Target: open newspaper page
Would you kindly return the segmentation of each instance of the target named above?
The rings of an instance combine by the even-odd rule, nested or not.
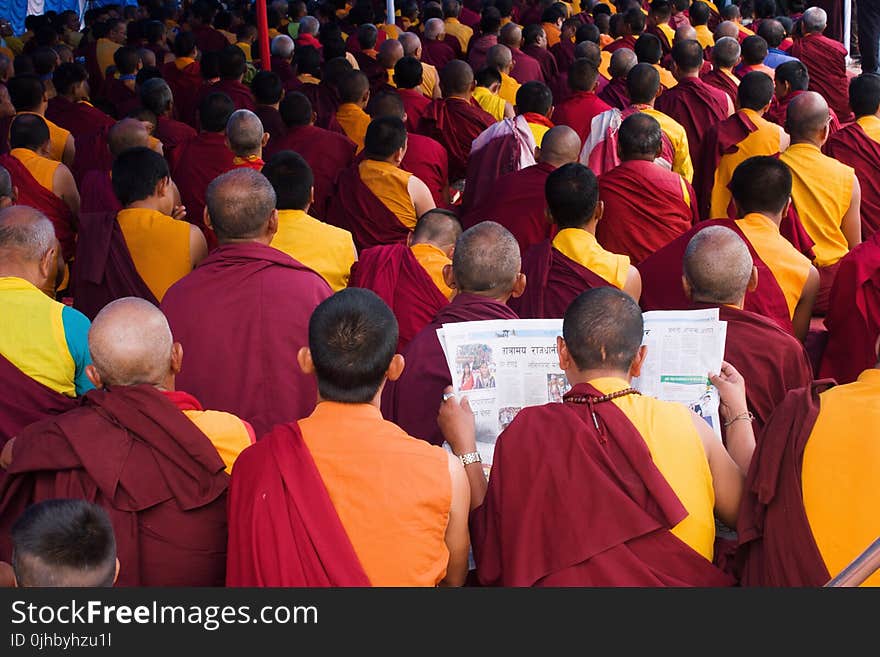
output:
[[[649,349],[639,377],[633,380],[633,387],[642,393],[666,401],[676,401],[686,405],[706,420],[720,438],[719,396],[717,390],[708,380],[708,372],[720,372],[725,348],[727,323],[718,320],[718,308],[712,309],[685,311],[654,311],[644,313],[644,344]]]

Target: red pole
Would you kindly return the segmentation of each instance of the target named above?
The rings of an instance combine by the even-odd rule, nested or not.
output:
[[[261,68],[266,71],[271,70],[269,37],[267,17],[267,7],[266,0],[256,0],[256,10],[258,34],[258,39],[261,63]]]

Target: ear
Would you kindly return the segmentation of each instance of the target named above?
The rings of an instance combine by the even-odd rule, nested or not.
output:
[[[40,260],[39,267],[40,277],[54,286],[55,281],[54,278],[58,270],[58,250],[57,245],[52,245],[43,255]]]
[[[517,298],[521,296],[524,292],[526,288],[527,280],[525,273],[520,272],[517,276],[514,283],[511,294],[512,298]]]
[[[278,214],[277,209],[273,209],[272,213],[270,215],[267,225],[267,230],[266,232],[268,237],[272,237],[277,233],[278,227]]]
[[[312,112],[311,120],[309,125],[314,125],[317,120],[317,114],[314,112]]]
[[[405,367],[405,362],[404,357],[400,354],[395,354],[392,359],[385,374],[388,381],[395,381],[399,379],[403,372]]]
[[[120,570],[120,562],[118,558],[116,558],[115,563],[115,572],[113,582],[114,586],[116,584]]]
[[[314,204],[315,198],[315,193],[314,186],[312,186],[310,190],[309,203],[310,206]]]
[[[310,350],[308,347],[301,347],[297,354],[297,361],[302,372],[307,375],[315,375],[315,369]]]
[[[534,155],[536,162],[541,162],[541,156],[542,152],[540,146],[536,146],[535,150]]]
[[[681,280],[685,296],[688,300],[692,300],[692,295],[693,291],[691,286],[689,282],[686,277],[687,276],[682,275]]]
[[[556,340],[557,346],[557,352],[560,368],[561,369],[566,372],[577,368],[567,348],[567,344],[562,336],[557,336]]]
[[[408,247],[412,246],[412,242],[413,232],[411,231],[407,233],[406,242],[406,246]]]
[[[594,221],[598,221],[602,219],[604,215],[604,201],[600,200],[597,203],[596,209],[594,210],[593,219]]]
[[[171,373],[176,376],[181,372],[183,359],[183,348],[180,342],[174,342],[171,351],[171,359],[170,363]]]
[[[630,377],[637,377],[639,376],[647,354],[647,346],[641,345],[630,367],[629,373]]]
[[[270,133],[266,132],[264,132],[261,141],[261,146],[264,147],[266,146],[270,138]]]
[[[747,287],[747,292],[752,292],[756,290],[758,285],[758,268],[753,266],[750,278]]]
[[[447,286],[453,289],[457,288],[453,272],[453,268],[451,264],[448,264],[443,266],[442,273],[443,279]]]
[[[99,373],[93,364],[86,365],[85,372],[87,377],[90,382],[94,385],[96,389],[102,389],[104,386],[103,382]]]
[[[546,114],[546,118],[551,119],[555,110],[555,106],[551,106]]]
[[[227,136],[224,140],[225,146],[226,144],[227,149],[232,150],[232,146]]]
[[[207,206],[206,206],[203,212],[203,217],[204,223],[207,228],[212,228],[212,224],[210,216],[208,212]]]

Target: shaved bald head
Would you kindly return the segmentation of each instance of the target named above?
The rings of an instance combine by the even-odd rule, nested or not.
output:
[[[741,47],[736,38],[726,36],[717,39],[712,51],[712,56],[713,62],[717,67],[724,68],[732,68],[738,63],[741,53]]]
[[[612,78],[625,78],[633,67],[638,63],[637,56],[633,50],[626,48],[620,48],[613,53],[610,60],[609,72]]]
[[[0,166],[0,209],[15,203],[15,196],[14,187],[8,170],[4,167]]]
[[[457,96],[469,96],[472,90],[474,79],[474,74],[472,69],[469,64],[461,60],[456,59],[449,62],[443,69],[440,75],[440,79],[441,89],[444,97]]]
[[[674,36],[674,43],[677,43],[681,41],[697,40],[697,34],[695,28],[689,25],[684,25],[676,29]]]
[[[404,50],[404,56],[410,56],[415,57],[421,46],[420,38],[416,34],[409,32],[403,32],[398,34],[398,39]]]
[[[497,44],[488,50],[486,58],[486,65],[504,73],[508,73],[513,63],[511,50],[506,45]]]
[[[748,247],[739,235],[728,228],[721,226],[711,226],[700,230],[689,242],[683,259],[684,275],[692,300],[697,302],[738,305],[742,303],[752,276],[754,265]]]
[[[512,48],[518,48],[522,45],[523,36],[522,29],[517,25],[511,22],[504,26],[501,31],[499,40],[502,44]]]
[[[558,125],[545,132],[539,152],[539,160],[555,167],[559,167],[565,164],[578,161],[581,148],[581,141],[576,131],[565,125]]]
[[[142,121],[132,118],[127,118],[119,121],[109,129],[107,138],[109,149],[114,158],[119,156],[123,152],[131,148],[149,146],[149,133],[146,127]]]
[[[815,92],[807,91],[794,98],[788,106],[786,122],[786,131],[791,136],[792,142],[811,142],[821,146],[827,137],[826,131],[830,116],[828,104],[822,96]]]
[[[54,228],[50,220],[38,210],[22,205],[14,205],[0,211],[0,266],[4,270],[3,276],[11,275],[16,264],[32,264],[38,262],[51,249],[57,246]]]
[[[261,121],[257,115],[251,111],[242,109],[233,112],[227,123],[226,130],[226,136],[231,150],[237,157],[244,157],[260,154],[263,144],[264,129]]]
[[[404,49],[399,40],[391,39],[386,39],[380,46],[378,51],[377,60],[385,69],[393,69],[398,61],[404,57]]]
[[[445,33],[445,25],[442,19],[438,18],[431,18],[424,24],[424,34],[427,39],[432,40],[439,40]]]
[[[737,38],[739,34],[739,26],[733,21],[727,20],[729,21],[723,21],[715,28],[714,37],[717,45],[717,42],[720,38],[725,37]]]
[[[484,221],[463,232],[456,243],[453,259],[453,273],[458,291],[496,298],[506,297],[513,291],[521,266],[521,259],[519,246],[514,236],[504,227],[494,221]]]
[[[451,251],[462,232],[461,225],[455,213],[447,210],[435,208],[426,212],[418,219],[412,235],[411,244],[429,243],[448,253]]]
[[[591,41],[583,41],[575,46],[574,54],[576,59],[586,59],[593,63],[597,70],[601,63],[601,50],[597,44]]]
[[[101,382],[105,387],[138,385],[143,384],[162,386],[172,369],[171,364],[173,340],[170,328],[164,315],[158,308],[149,302],[139,298],[127,297],[115,301],[105,306],[93,321],[88,334],[89,347],[94,366],[100,376]]]
[[[591,289],[578,296],[565,312],[563,323],[563,336],[566,347],[576,367],[581,371],[593,369],[615,370],[622,373],[627,373],[640,348],[643,337],[643,318],[639,305],[627,294],[611,286]]]
[[[824,31],[827,25],[827,14],[821,7],[810,7],[803,13],[802,20],[803,28],[805,33],[820,33]]]

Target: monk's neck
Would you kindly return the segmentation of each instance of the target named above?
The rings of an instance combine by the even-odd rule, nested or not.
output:
[[[131,203],[124,208],[127,209],[143,209],[156,211],[167,215],[166,209],[168,208],[163,207],[163,203],[162,199],[154,197],[149,197],[149,198]]]
[[[790,146],[793,146],[803,144],[807,144],[815,147],[819,149],[824,145],[824,141],[815,139],[804,138],[800,139],[792,138],[791,141]]]
[[[511,293],[509,292],[502,294],[480,291],[472,291],[459,289],[456,298],[460,298],[463,295],[468,295],[482,298],[488,301],[494,301],[505,305],[511,297]]]
[[[686,72],[679,72],[678,80],[681,82],[686,80],[699,79],[699,70],[696,71]]]
[[[243,244],[260,244],[268,247],[272,241],[273,235],[257,237],[241,238],[242,239],[230,238],[218,239],[219,246],[229,246]]]
[[[692,298],[693,303],[698,304],[702,304],[712,306],[724,306],[736,308],[742,310],[744,306],[745,297],[743,296],[739,301],[722,301],[699,298],[696,297]]]
[[[470,102],[471,98],[471,93],[461,95],[451,95],[447,96],[447,100],[458,100],[466,102]]]
[[[573,386],[583,383],[588,383],[597,379],[610,378],[622,379],[630,383],[632,377],[628,371],[622,371],[615,369],[601,369],[580,370],[570,370],[566,371],[566,376],[569,382]]]

